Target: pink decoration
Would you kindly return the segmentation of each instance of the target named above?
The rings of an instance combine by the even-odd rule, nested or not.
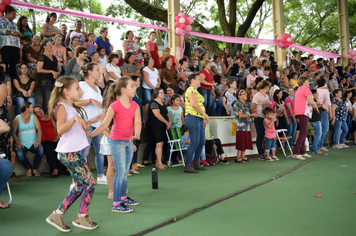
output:
[[[181,23],[178,22],[180,21],[176,21],[175,23],[175,27],[178,27],[176,28],[180,27]]]
[[[2,0],[2,4],[6,5],[10,5],[11,4],[11,0]]]
[[[319,194],[316,195],[317,198],[321,198],[323,196]]]
[[[194,23],[194,18],[192,17],[188,17],[189,22],[190,24]]]
[[[6,4],[5,6],[2,2],[2,4],[0,4],[0,11],[2,14],[5,10]]]
[[[184,18],[183,17],[179,19],[179,21],[182,25],[183,24],[186,22]]]
[[[352,58],[355,63],[356,60],[356,56]]]
[[[182,31],[184,30],[180,28],[176,28],[176,34],[178,35],[182,35],[184,31]]]
[[[277,36],[280,41],[279,45],[278,43],[277,45],[281,48],[289,48],[291,44],[295,43],[294,42],[293,39],[292,39],[290,34],[285,33],[285,34]]]
[[[190,33],[192,29],[191,25],[187,25],[185,29],[186,32]]]
[[[348,50],[348,53],[347,58],[350,59],[354,59],[352,60],[356,61],[355,58],[356,60],[356,50],[355,50],[351,48]]]
[[[185,29],[187,25],[182,23],[180,27],[181,29]],[[182,18],[181,17],[181,19],[182,19]]]

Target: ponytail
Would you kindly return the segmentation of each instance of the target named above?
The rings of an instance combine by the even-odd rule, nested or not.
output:
[[[184,90],[186,93],[186,90],[190,87],[191,83],[191,80],[196,78],[197,74],[191,74],[185,82],[185,86]]]

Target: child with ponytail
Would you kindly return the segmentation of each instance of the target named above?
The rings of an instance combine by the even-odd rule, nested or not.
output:
[[[77,81],[70,77],[64,76],[57,79],[54,90],[52,91],[49,103],[49,114],[54,124],[58,136],[61,136],[56,149],[60,162],[65,165],[70,172],[75,185],[58,208],[45,221],[63,232],[68,232],[72,229],[64,223],[64,217],[67,210],[81,195],[80,204],[80,210],[72,224],[77,227],[90,230],[98,227],[97,223],[91,221],[90,216],[87,211],[93,195],[96,185],[96,180],[85,161],[79,154],[81,150],[89,146],[85,133],[88,126],[101,120],[103,113],[91,119],[87,122],[84,121],[85,111],[74,104],[80,100],[83,93]]]
[[[115,82],[115,86],[109,89],[106,99],[106,103],[110,105],[106,111],[106,116],[102,123],[91,133],[86,134],[91,137],[96,136],[108,128],[110,124],[114,121],[110,136],[110,148],[115,168],[115,174],[113,184],[113,202],[112,211],[115,212],[125,213],[132,212],[133,209],[125,205],[138,205],[138,202],[126,196],[127,181],[127,177],[132,159],[134,150],[134,146],[132,141],[140,139],[141,125],[141,119],[140,108],[138,104],[132,100],[136,89],[131,78],[127,76],[124,76]],[[112,103],[109,101],[115,101]]]

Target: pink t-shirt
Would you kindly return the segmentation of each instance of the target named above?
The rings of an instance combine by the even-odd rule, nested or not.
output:
[[[298,104],[298,105],[294,107],[294,115],[304,115],[306,110],[307,100],[307,96],[312,95],[311,90],[307,87],[299,87],[295,95],[295,103]]]
[[[289,95],[285,100],[285,104],[290,104],[293,112],[294,114],[295,103],[295,99],[290,97]],[[291,113],[290,113],[288,108],[287,107],[286,105],[287,116],[290,117],[292,117]]]
[[[131,100],[130,101],[130,108],[126,108],[121,104],[120,100],[117,100],[110,105],[110,106],[113,110],[115,113],[113,118],[114,120],[114,124],[112,128],[111,135],[110,137],[113,139],[120,140],[130,141],[130,138],[133,136],[134,132],[134,121],[135,113],[136,109],[139,109],[139,105],[135,102]]]
[[[246,79],[246,85],[249,89],[249,87],[253,87],[253,81],[256,81],[254,80],[258,77],[257,76],[253,76],[250,74],[249,74]]]
[[[259,92],[253,96],[252,103],[253,103],[257,105],[256,107],[257,113],[259,117],[264,118],[263,110],[267,107],[269,106],[269,100],[268,95],[264,96]]]
[[[265,133],[265,137],[269,139],[276,138],[276,136],[275,125],[272,125],[269,129],[264,123]],[[264,119],[264,121],[266,121],[269,125],[272,121],[268,119]]]
[[[66,52],[66,48],[63,46],[62,45],[60,49],[55,49],[54,45],[53,47],[52,45],[52,55],[56,57],[58,62],[63,62],[64,60],[64,56]]]
[[[318,100],[319,103],[323,103],[326,99],[325,105],[324,103],[323,108],[327,111],[329,110],[328,107],[331,106],[330,95],[329,90],[325,88],[318,88],[317,90],[319,95]]]
[[[274,102],[272,98],[269,98],[269,107],[272,109],[274,109]]]

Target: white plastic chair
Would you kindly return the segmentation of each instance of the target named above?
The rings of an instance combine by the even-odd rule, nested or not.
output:
[[[276,132],[276,136],[277,136],[276,140],[278,140],[283,152],[283,153],[286,158],[290,158],[289,157],[293,156],[293,153],[290,145],[288,141],[288,139],[292,139],[291,138],[290,136],[287,137],[285,133],[286,131],[287,133],[287,129],[277,129]],[[287,156],[284,148],[284,143],[287,143],[289,150],[291,154],[292,155]],[[280,135],[281,133],[282,135],[282,136]]]
[[[8,181],[6,185],[9,197],[9,201],[7,202],[8,206],[12,201],[12,197],[11,190],[9,186],[9,182]],[[4,155],[0,155],[0,158],[2,158],[6,157],[5,153]]]
[[[187,150],[187,148],[182,148],[180,144],[181,139],[177,139],[171,140],[171,138],[168,131],[166,130],[167,139],[168,139],[167,143],[169,144],[170,152],[168,160],[169,167],[184,166],[185,166],[185,163],[183,153],[182,151],[185,150]],[[172,165],[171,162],[172,153],[179,151],[181,155],[182,159],[182,164],[180,164]],[[178,145],[178,149],[175,148],[175,143],[176,141]]]

